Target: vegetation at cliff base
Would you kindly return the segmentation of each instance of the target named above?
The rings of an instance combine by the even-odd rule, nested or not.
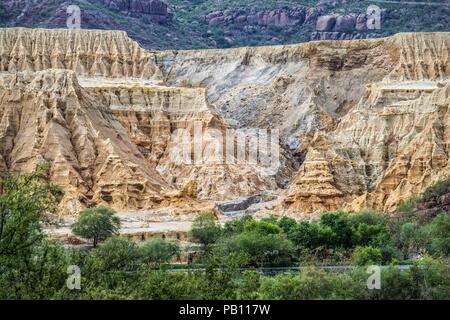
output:
[[[450,213],[445,211],[421,212],[430,209],[425,203],[439,200],[449,192],[448,187],[434,186],[416,199],[407,212],[404,205],[400,212],[393,216],[372,212],[348,213],[341,211],[324,213],[317,220],[297,221],[288,217],[279,218],[273,217],[256,220],[249,215],[220,225],[210,213],[201,214],[193,224],[192,237],[202,244],[193,264],[175,265],[171,262],[184,253],[178,242],[159,238],[138,242],[116,235],[119,222],[113,211],[102,207],[86,209],[73,228],[93,232],[77,232],[87,239],[97,238],[98,246],[93,248],[63,246],[47,238],[42,230],[47,214],[55,211],[61,194],[59,189],[48,183],[44,174],[22,175],[8,174],[1,180],[0,209],[0,299],[450,299],[449,237],[450,233]],[[367,265],[381,265],[381,289],[373,290],[367,289]],[[67,284],[69,266],[77,266],[81,273],[80,289],[71,289]],[[272,273],[270,268],[293,267],[301,268]],[[332,265],[334,269],[324,268]]]

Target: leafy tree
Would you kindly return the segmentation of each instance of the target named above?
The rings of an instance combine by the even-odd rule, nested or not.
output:
[[[79,266],[82,272],[83,280],[82,289],[87,299],[125,299],[134,293],[139,287],[135,284],[139,282],[140,273],[143,268],[141,254],[137,245],[134,241],[120,237],[109,237],[104,243],[95,250],[91,250],[85,255],[81,257],[81,261],[74,263]]]
[[[368,246],[363,247],[359,246],[354,249],[353,258],[352,256],[353,261],[356,265],[360,265],[363,266],[373,264],[381,264],[382,260],[382,253],[380,249],[369,246]]]
[[[423,228],[416,223],[409,222],[402,225],[400,232],[399,239],[399,245],[404,257],[411,258],[420,253],[421,249],[424,248],[425,236]]]
[[[322,245],[322,240],[323,238],[321,234],[319,225],[317,223],[313,223],[302,221],[293,227],[288,234],[288,238],[296,245],[300,248],[316,248]]]
[[[277,225],[278,219],[275,215],[272,214],[268,216],[260,219],[261,222],[265,222],[270,224]]]
[[[254,266],[275,265],[287,265],[291,263],[294,253],[294,246],[291,241],[287,239],[286,235],[282,233],[281,228],[276,225],[263,221],[255,221],[253,220],[245,226],[244,231],[224,240],[224,244],[229,252],[243,253],[249,257],[249,263]]]
[[[246,224],[244,228],[244,232],[255,232],[263,235],[274,234],[278,234],[282,233],[282,229],[277,225],[263,220],[259,221],[253,220]]]
[[[297,225],[297,223],[295,219],[285,216],[283,216],[277,223],[277,224],[283,231],[287,236]]]
[[[244,216],[238,219],[227,221],[224,226],[222,233],[222,236],[226,237],[237,234],[242,233],[246,224],[254,220],[251,215],[244,215]]]
[[[194,220],[193,225],[191,231],[192,237],[198,241],[204,246],[205,250],[207,249],[209,245],[213,244],[219,239],[221,232],[221,226],[217,221],[213,213],[203,213]]]
[[[387,225],[372,225],[361,223],[356,226],[352,231],[352,243],[356,245],[370,245],[378,247],[388,243],[391,239]]]
[[[140,248],[144,260],[156,265],[160,265],[160,264],[169,262],[173,257],[179,255],[181,250],[179,243],[174,241],[170,241],[164,240],[160,238],[156,238],[145,242]]]
[[[362,224],[373,225],[387,225],[389,221],[388,217],[386,214],[374,211],[368,210],[364,210],[357,213],[349,214],[348,216],[349,222],[352,227]]]
[[[0,182],[0,256],[5,255],[11,256],[21,254],[40,242],[43,238],[41,227],[41,221],[45,218],[45,214],[53,212],[56,210],[58,202],[62,194],[61,190],[57,187],[45,181],[46,173],[45,168],[38,168],[37,172],[30,174],[6,174]]]
[[[320,219],[320,223],[321,227],[325,229],[324,232],[324,237],[326,244],[330,247],[343,246],[341,247],[347,248],[352,246],[352,232],[349,219],[347,213],[340,211],[335,212],[328,212],[321,215]]]
[[[63,298],[61,291],[66,285],[67,275],[66,271],[69,265],[68,256],[65,249],[58,245],[50,243],[44,240],[40,244],[29,247],[29,254],[23,254],[6,257],[0,257],[0,299],[56,299]]]
[[[430,253],[436,256],[448,257],[450,253],[450,213],[442,213],[435,218],[434,218],[430,224],[426,228],[427,247]]]
[[[129,270],[135,270],[139,265],[141,254],[137,245],[134,241],[120,237],[110,237],[91,255],[95,257],[95,268],[102,271]]]
[[[115,211],[109,208],[103,207],[87,208],[81,213],[79,219],[73,224],[72,229],[74,234],[86,239],[92,240],[94,249],[97,246],[98,242],[103,241],[109,237],[118,234],[120,226],[120,219],[115,215]]]

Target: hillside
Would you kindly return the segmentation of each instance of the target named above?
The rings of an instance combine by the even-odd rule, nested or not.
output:
[[[415,3],[407,2],[372,1],[304,0],[267,1],[263,0],[107,0],[33,0],[5,0],[0,3],[0,27],[24,27],[65,28],[67,17],[66,9],[68,5],[78,5],[82,10],[82,29],[99,29],[124,30],[143,47],[151,49],[188,49],[238,47],[297,43],[311,40],[328,39],[334,40],[385,37],[399,32],[450,31],[450,8],[448,0]],[[380,29],[367,30],[367,7],[374,4],[381,8],[381,22]]]

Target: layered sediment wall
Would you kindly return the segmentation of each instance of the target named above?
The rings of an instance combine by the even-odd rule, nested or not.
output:
[[[323,41],[287,46],[210,50],[153,52],[142,49],[122,32],[84,30],[0,29],[0,170],[31,171],[41,162],[51,162],[51,179],[66,190],[63,208],[68,212],[77,212],[86,205],[105,204],[121,210],[139,210],[190,202],[229,199],[287,186],[281,193],[282,201],[276,211],[303,217],[323,211],[344,207],[352,211],[367,207],[391,211],[402,201],[436,181],[450,176],[449,52],[450,33],[406,33],[387,38],[345,41]],[[226,131],[241,128],[280,129],[281,164],[277,173],[268,175],[259,164],[238,161],[231,163],[207,161],[218,157]],[[184,129],[192,136],[195,122],[201,124],[202,139],[199,143],[202,159],[200,163],[179,163],[182,154],[193,157],[176,138],[178,129]]]

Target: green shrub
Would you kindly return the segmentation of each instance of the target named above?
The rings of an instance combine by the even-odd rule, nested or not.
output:
[[[234,252],[244,254],[249,258],[248,263],[249,265],[258,266],[275,266],[290,265],[293,259],[294,253],[295,252],[293,244],[288,240],[284,234],[265,234],[252,230],[236,235],[228,240],[224,240],[224,244],[226,248],[227,252]]]
[[[97,249],[91,256],[94,257],[95,269],[99,271],[126,271],[135,270],[140,265],[141,253],[137,244],[133,241],[125,238],[117,237],[110,237],[101,245]]]
[[[413,287],[415,287],[418,293],[417,299],[443,299],[447,300],[450,299],[450,269],[448,266],[448,260],[436,260],[429,257],[424,257],[414,263],[410,270],[413,283]]]
[[[28,254],[28,252],[33,246],[38,244],[43,240],[44,236],[42,232],[41,223],[49,213],[55,212],[62,193],[60,189],[52,184],[46,182],[46,176],[47,172],[45,168],[38,168],[38,172],[31,174],[6,174],[0,181],[0,256],[4,255],[9,256],[24,254]]]
[[[172,241],[164,240],[160,238],[156,238],[145,242],[140,248],[140,250],[144,260],[151,264],[155,265],[159,265],[163,263],[167,263],[175,256],[179,255],[181,251],[179,243]]]
[[[223,228],[223,233],[221,234],[225,237],[228,237],[237,234],[242,233],[246,224],[249,223],[254,220],[250,215],[244,215],[244,216],[238,219],[229,221],[226,222]]]
[[[286,235],[289,235],[292,230],[297,226],[297,224],[296,220],[287,216],[283,216],[280,220],[277,221],[277,225],[281,228]]]
[[[0,257],[0,299],[14,300],[17,299],[56,299],[65,298],[59,292],[66,287],[67,271],[69,263],[66,255],[66,251],[63,247],[44,241],[37,245],[29,248],[29,255],[17,255],[6,257]]]
[[[280,275],[273,277],[265,277],[261,279],[260,294],[260,298],[265,299],[290,300],[305,300],[328,299],[349,299],[353,298],[357,299],[360,295],[361,285],[355,283],[349,275],[344,273],[327,272],[323,270],[315,268],[306,268],[298,274],[293,273]]]
[[[221,226],[217,221],[213,213],[203,213],[194,220],[191,231],[191,236],[202,244],[206,250],[208,246],[215,243],[219,238],[221,234]]]
[[[381,271],[381,287],[379,290],[377,289],[368,290],[368,298],[375,300],[405,300],[416,299],[418,294],[415,286],[412,280],[411,274],[409,270],[401,270],[394,266],[390,266],[386,267],[383,267]]]
[[[264,235],[274,234],[278,234],[282,233],[282,229],[277,225],[273,223],[261,220],[261,221],[252,220],[245,224],[244,228],[244,232],[255,232]]]
[[[380,249],[369,246],[361,247],[363,246],[359,246],[354,249],[352,259],[355,264],[360,266],[381,264],[382,260],[382,253]]]
[[[450,213],[442,213],[434,218],[430,224],[426,227],[426,231],[427,247],[429,251],[433,256],[440,257],[448,257],[450,253]]]
[[[322,235],[324,244],[330,247],[341,247],[348,248],[352,246],[352,232],[349,219],[347,213],[340,211],[335,212],[331,212],[323,213],[320,218],[320,225],[322,228]]]
[[[425,240],[425,236],[424,231],[422,227],[416,223],[404,223],[401,228],[399,238],[399,245],[404,257],[408,259],[413,257],[419,254],[424,247]]]

